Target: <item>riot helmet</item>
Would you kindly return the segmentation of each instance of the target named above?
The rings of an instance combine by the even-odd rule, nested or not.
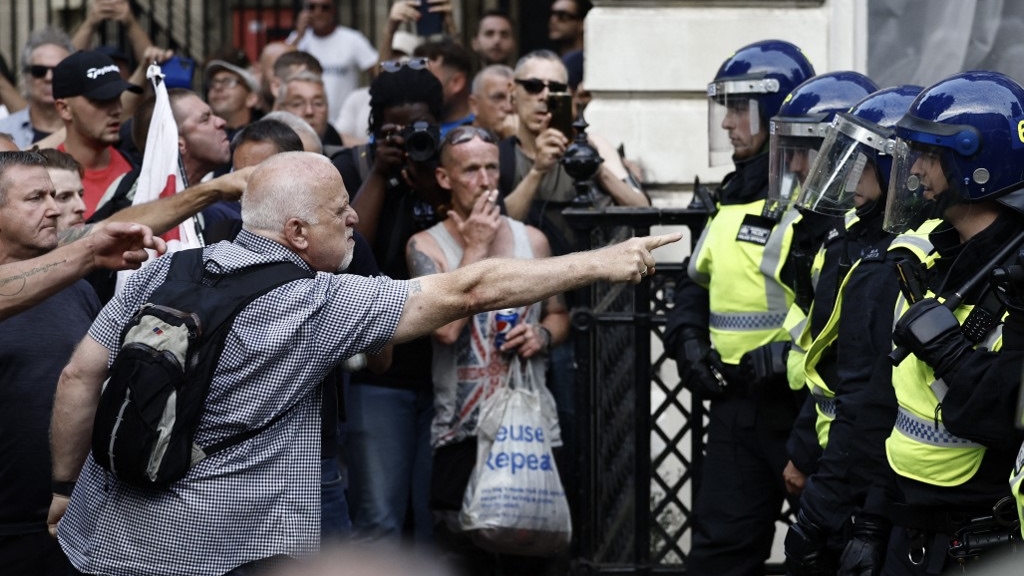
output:
[[[843,112],[878,88],[868,77],[854,71],[838,71],[819,75],[805,81],[788,94],[780,107],[778,114],[770,120],[769,194],[766,211],[777,216],[790,207],[795,200],[807,176],[825,136],[826,130],[838,111]]]
[[[847,112],[838,112],[830,125],[797,200],[798,206],[826,215],[841,216],[855,207],[862,217],[874,211],[875,206],[884,206],[895,143],[893,136],[896,122],[901,119],[922,89],[918,86],[902,85],[877,91],[858,102]]]
[[[956,206],[994,199],[1016,210],[1021,210],[1018,190],[1024,180],[1024,87],[1002,73],[986,71],[971,71],[953,75],[923,90],[895,128],[895,142],[885,217],[883,227],[890,232],[900,233],[915,227],[926,219],[948,217],[950,209]]]
[[[814,69],[799,48],[788,42],[777,40],[765,40],[742,47],[724,62],[707,88],[709,107],[709,166],[727,165],[735,159],[743,159],[757,154],[767,139],[766,127],[769,119],[775,115],[789,91],[814,74]]]

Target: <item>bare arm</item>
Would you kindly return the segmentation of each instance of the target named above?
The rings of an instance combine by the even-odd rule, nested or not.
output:
[[[93,0],[88,3],[86,17],[73,33],[71,40],[73,46],[78,50],[88,50],[92,47],[93,37],[99,25],[113,14],[103,5],[111,3],[108,0]]]
[[[419,18],[418,5],[418,0],[398,0],[391,7],[383,32],[378,49],[379,59],[382,62],[394,59],[394,54],[392,46],[394,35],[398,28],[405,22],[414,22]]]
[[[82,278],[97,267],[117,270],[136,268],[149,257],[142,247],[154,248],[162,253],[167,248],[161,239],[154,237],[148,228],[135,224],[119,223],[98,227],[94,233],[85,238],[60,247],[43,256],[0,266],[0,319],[8,318],[38,303]]]
[[[51,450],[53,466],[53,478],[57,481],[71,481],[76,480],[89,451],[93,420],[100,395],[102,383],[106,376],[109,351],[88,334],[77,347],[68,364],[62,371],[56,392],[51,425]]]
[[[598,185],[607,193],[611,196],[615,204],[625,206],[650,206],[650,201],[646,195],[639,191],[634,189],[621,179],[616,176],[610,169],[602,164],[599,168],[595,178]]]
[[[464,221],[454,210],[448,214],[464,247],[458,268],[464,267],[484,259],[488,256],[497,233],[504,222],[497,204],[498,193],[496,189],[491,192],[479,195],[470,213]],[[422,232],[411,238],[407,248],[407,256],[411,277],[417,277],[447,271],[448,265],[444,253],[428,233]],[[451,345],[456,342],[470,318],[462,317],[433,331],[434,338],[442,344]]]
[[[9,112],[12,113],[22,110],[27,106],[27,102],[19,90],[5,77],[0,74],[0,103],[6,106]]]
[[[146,52],[154,44],[144,29],[131,12],[131,8],[128,2],[124,1],[123,6],[116,19],[126,27],[128,37],[132,47],[136,60],[142,62],[146,60]]]
[[[150,65],[154,62],[162,64],[174,56],[173,50],[166,50],[157,46],[151,46],[145,49],[138,61],[138,65],[127,81],[137,86],[143,87],[143,92],[139,94],[126,90],[121,94],[122,112],[121,117],[122,121],[126,121],[133,116],[139,105],[145,97],[147,93],[151,93],[149,81],[146,76]]]
[[[52,465],[52,477],[55,482],[73,482],[77,479],[90,449],[93,422],[100,395],[102,384],[107,372],[108,349],[87,335],[76,349],[69,363],[62,372],[55,395],[50,434]],[[54,494],[48,515],[47,522],[50,533],[55,536],[58,523],[66,511],[70,499],[66,496]]]
[[[194,185],[179,193],[153,201],[125,208],[110,216],[106,221],[135,222],[149,226],[157,234],[162,234],[212,204],[220,200],[234,200],[240,198],[246,186],[246,182],[254,167],[249,167],[222,176],[212,180]]]
[[[523,306],[600,280],[637,283],[642,279],[641,270],[652,274],[655,264],[651,249],[680,240],[681,233],[630,239],[622,243],[592,251],[579,252],[557,257],[528,260],[491,258],[448,273],[426,276],[409,281],[409,296],[403,309],[393,342],[403,342],[426,334],[458,318],[484,311]]]

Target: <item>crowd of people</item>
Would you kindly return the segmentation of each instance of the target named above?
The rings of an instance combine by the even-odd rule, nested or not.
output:
[[[572,414],[572,367],[567,304],[562,294],[593,280],[638,281],[655,267],[650,250],[679,236],[640,239],[596,253],[579,252],[560,210],[572,197],[572,180],[557,163],[569,141],[549,126],[546,96],[578,88],[583,62],[546,49],[518,55],[510,16],[497,10],[484,13],[469,47],[458,43],[450,0],[430,2],[444,29],[430,38],[408,32],[422,16],[417,1],[394,2],[379,49],[357,31],[337,24],[335,1],[305,1],[291,36],[266,45],[255,64],[234,48],[207,55],[193,87],[167,75],[158,90],[148,70],[175,55],[147,39],[125,0],[91,0],[84,22],[71,35],[53,26],[32,32],[19,61],[24,91],[0,79],[0,99],[9,114],[0,120],[0,309],[1,436],[7,463],[0,474],[0,563],[9,574],[257,574],[283,567],[281,559],[308,554],[326,543],[410,541],[457,573],[560,571],[568,560],[490,555],[458,531],[456,517],[476,459],[476,430],[481,405],[503,382],[514,355],[540,388],[550,437],[567,477],[572,473],[559,439],[559,414]],[[210,446],[240,428],[259,432],[193,464],[184,478],[156,491],[136,487],[92,456],[90,438],[104,383],[134,314],[161,285],[178,282],[173,249],[194,233],[204,243],[201,274],[240,274],[273,261],[299,267],[302,278],[272,289],[239,311],[216,361],[194,446]],[[551,10],[551,45],[570,56],[581,51],[586,0],[558,0]],[[617,154],[609,156],[594,180],[597,191],[624,206],[650,202]],[[171,145],[149,137],[168,114],[177,131],[177,193],[164,194],[144,166]],[[93,46],[97,28],[117,21],[130,39],[131,57],[110,46]],[[495,310],[512,307],[520,318],[497,348]]]
[[[84,23],[71,35],[53,26],[32,32],[19,61],[24,91],[0,73],[0,100],[10,115],[0,120],[0,361],[0,563],[9,574],[241,575],[330,569],[329,555],[304,567],[290,562],[331,543],[408,543],[455,574],[565,574],[570,551],[548,558],[494,553],[461,530],[460,514],[477,462],[481,409],[516,365],[538,386],[538,409],[564,486],[574,490],[574,359],[569,337],[570,291],[595,281],[639,282],[655,271],[652,251],[681,235],[635,239],[587,252],[562,213],[577,193],[561,161],[571,139],[552,125],[551,94],[569,93],[577,112],[590,100],[582,84],[585,0],[555,0],[548,14],[551,47],[519,54],[508,14],[484,12],[468,47],[458,42],[451,0],[427,2],[442,26],[430,35],[410,33],[425,16],[417,0],[394,1],[377,48],[359,31],[338,25],[333,0],[306,0],[289,37],[265,45],[255,63],[233,48],[206,57],[197,88],[153,86],[146,69],[174,55],[149,41],[125,0],[91,0]],[[699,201],[710,215],[675,290],[664,338],[684,386],[711,407],[706,450],[694,489],[688,574],[762,574],[784,502],[796,513],[784,540],[789,574],[929,574],[984,565],[1019,540],[1024,460],[1018,403],[1024,345],[1024,215],[1024,87],[1000,72],[964,72],[929,86],[880,86],[854,70],[817,73],[797,45],[766,39],[736,49],[710,82],[709,160],[735,166],[716,191]],[[299,275],[240,306],[216,355],[194,443],[202,456],[167,486],[137,486],[95,455],[94,421],[107,378],[137,313],[164,286],[180,282],[175,249],[190,234],[202,241],[200,285],[279,262]],[[593,192],[620,206],[649,206],[640,171],[595,134],[590,139],[603,160],[592,179]],[[151,149],[164,95],[177,135],[178,193],[159,194],[142,164],[167,150]],[[124,26],[133,55],[93,45],[95,30],[109,20]],[[500,329],[511,308],[515,326]]]

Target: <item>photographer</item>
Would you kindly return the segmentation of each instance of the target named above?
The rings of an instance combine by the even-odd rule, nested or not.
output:
[[[370,143],[341,151],[331,157],[352,197],[352,205],[360,216],[355,228],[369,240],[382,273],[396,279],[410,279],[405,259],[405,244],[414,233],[434,225],[449,203],[449,195],[439,188],[434,175],[439,137],[437,124],[442,112],[443,87],[420,59],[404,64],[385,62],[371,86]],[[354,530],[358,539],[397,538],[401,532],[411,495],[414,535],[418,542],[430,542],[433,521],[428,506],[430,471],[430,423],[432,419],[431,343],[425,338],[394,347],[392,368],[380,376],[365,371],[354,373],[346,404],[348,409],[347,460],[350,467],[349,497]]]

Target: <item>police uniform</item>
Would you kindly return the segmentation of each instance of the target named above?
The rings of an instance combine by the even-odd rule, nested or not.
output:
[[[776,519],[786,496],[781,475],[787,461],[785,443],[803,397],[785,386],[767,390],[746,390],[738,364],[745,353],[767,343],[788,339],[783,323],[794,300],[794,289],[782,280],[793,263],[787,262],[791,246],[806,242],[806,235],[821,231],[794,226],[801,217],[795,209],[786,212],[779,224],[761,215],[767,195],[767,153],[736,163],[736,170],[722,183],[718,212],[705,228],[688,265],[689,274],[678,281],[665,341],[670,350],[679,345],[680,329],[686,325],[709,332],[726,368],[724,396],[711,401],[707,450],[699,486],[695,488],[693,547],[686,565],[692,573],[724,573],[747,574],[759,571],[770,552]]]
[[[952,561],[947,553],[951,537],[972,519],[992,515],[994,504],[1009,495],[1006,470],[1012,466],[1022,437],[1012,424],[1022,365],[1011,356],[1000,358],[1003,342],[1001,325],[994,326],[964,361],[938,381],[929,366],[912,354],[892,371],[892,380],[899,406],[896,423],[886,443],[886,455],[895,475],[898,500],[891,513],[894,527],[885,564],[886,574],[936,574]],[[955,228],[935,232],[930,236],[938,252],[924,263],[927,290],[941,299],[949,297],[977,272],[1024,227],[1024,222],[1016,215],[1005,214],[962,245]],[[982,299],[984,285],[968,292],[953,313],[961,323]],[[902,296],[897,303],[897,315],[908,308]]]

